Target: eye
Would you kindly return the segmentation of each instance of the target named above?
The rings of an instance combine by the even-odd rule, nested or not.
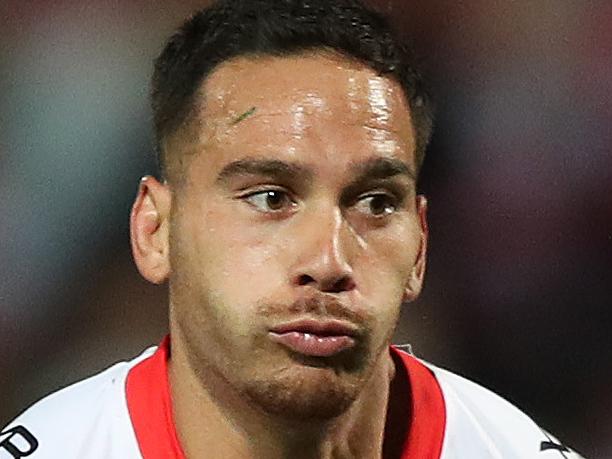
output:
[[[355,204],[355,208],[361,212],[366,213],[379,218],[384,217],[393,213],[397,210],[398,204],[396,198],[386,193],[377,193],[364,196],[358,199],[357,203]]]
[[[243,197],[244,200],[261,212],[280,212],[294,206],[295,202],[290,198],[289,194],[281,190],[263,190],[251,193]]]

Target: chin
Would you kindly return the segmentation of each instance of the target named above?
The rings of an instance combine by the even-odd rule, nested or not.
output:
[[[245,388],[245,392],[251,403],[255,405],[268,414],[288,420],[302,422],[331,420],[346,412],[359,395],[364,384],[364,379],[356,375],[340,374],[330,368],[323,368],[300,366],[300,368],[287,369],[278,374],[265,378],[257,378],[251,379]]]

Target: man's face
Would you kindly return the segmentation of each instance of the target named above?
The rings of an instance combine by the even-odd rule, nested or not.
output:
[[[183,339],[193,365],[204,379],[213,376],[267,412],[305,419],[334,417],[348,408],[383,359],[388,357],[387,347],[396,324],[402,299],[417,295],[422,275],[425,242],[424,201],[415,195],[415,141],[409,112],[400,85],[361,65],[327,53],[289,57],[239,58],[218,67],[205,82],[193,140],[183,142],[189,151],[184,181],[174,192],[170,234],[171,273],[170,278],[171,323],[174,339]]]

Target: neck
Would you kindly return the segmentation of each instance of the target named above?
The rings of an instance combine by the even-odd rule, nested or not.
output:
[[[372,459],[381,457],[390,383],[394,373],[394,364],[388,352],[382,353],[370,378],[360,395],[346,412],[334,419],[324,422],[297,422],[285,417],[272,416],[253,406],[228,387],[226,382],[214,376],[214,371],[206,372],[206,378],[191,365],[180,338],[172,341],[171,358],[169,362],[169,374],[174,416],[177,432],[187,458],[206,457],[222,457],[226,459],[261,458],[329,459],[350,458]]]

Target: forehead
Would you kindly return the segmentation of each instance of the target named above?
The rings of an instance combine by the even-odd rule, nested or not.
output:
[[[393,79],[380,75],[364,64],[350,60],[335,54],[322,52],[280,57],[270,56],[240,57],[222,64],[211,73],[201,88],[197,113],[201,148],[208,150],[222,150],[236,154],[246,154],[245,147],[251,155],[264,156],[272,150],[276,152],[285,148],[287,152],[322,150],[335,155],[346,148],[354,155],[358,152],[401,157],[414,166],[414,135],[409,109],[401,86]],[[222,157],[208,159],[224,162]]]
[[[239,114],[245,105],[253,104],[260,113],[272,113],[295,103],[301,103],[312,109],[318,108],[321,113],[335,114],[333,110],[344,109],[347,116],[362,116],[367,113],[375,115],[372,120],[389,125],[390,117],[409,120],[409,112],[401,86],[395,80],[379,75],[370,67],[335,54],[319,52],[315,53],[279,57],[273,56],[242,57],[223,63],[210,74],[203,87],[202,96],[205,106],[206,115],[210,117]]]

